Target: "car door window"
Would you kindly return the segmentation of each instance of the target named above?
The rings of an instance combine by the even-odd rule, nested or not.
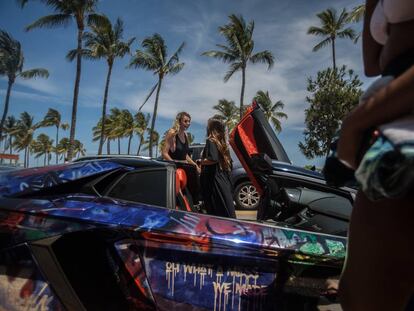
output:
[[[166,170],[153,170],[151,171],[145,171],[128,173],[120,179],[108,193],[109,197],[142,203],[167,207],[166,198]]]

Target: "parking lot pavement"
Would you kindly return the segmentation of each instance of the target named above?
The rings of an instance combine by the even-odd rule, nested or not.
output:
[[[257,212],[256,210],[250,211],[244,211],[236,210],[236,213],[237,219],[246,220],[256,220],[257,216]]]

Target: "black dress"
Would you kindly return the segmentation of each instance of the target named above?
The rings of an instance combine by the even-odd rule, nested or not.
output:
[[[233,200],[231,180],[230,179],[230,172],[221,169],[219,163],[219,152],[215,143],[207,139],[205,147],[203,151],[203,158],[216,162],[215,164],[207,165],[203,165],[200,178],[203,198],[208,214],[226,217],[236,218]]]
[[[171,152],[171,150],[168,151],[168,153],[173,160],[186,160],[186,156],[189,154],[189,146],[186,134],[184,143],[181,141],[177,134],[174,138],[176,147],[174,152]]]

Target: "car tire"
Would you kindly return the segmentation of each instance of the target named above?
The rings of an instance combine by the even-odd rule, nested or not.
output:
[[[260,197],[260,195],[255,187],[252,183],[248,181],[244,181],[237,185],[234,192],[234,200],[236,205],[236,209],[241,210],[252,210],[257,209],[259,203]]]

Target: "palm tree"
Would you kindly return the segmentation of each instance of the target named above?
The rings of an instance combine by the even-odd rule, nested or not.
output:
[[[265,118],[272,123],[276,131],[280,132],[282,129],[280,119],[284,118],[287,119],[288,117],[287,115],[279,110],[283,110],[284,106],[283,102],[279,100],[274,103],[273,104],[268,92],[267,90],[266,92],[259,90],[253,100],[257,102],[262,108],[264,112]]]
[[[155,127],[155,122],[157,115],[158,104],[160,91],[162,84],[163,78],[168,75],[174,75],[180,72],[184,66],[184,63],[179,63],[179,55],[184,47],[184,41],[168,60],[167,53],[167,47],[162,37],[158,34],[155,34],[151,37],[145,38],[142,42],[142,46],[145,50],[137,50],[131,60],[129,66],[131,68],[141,68],[145,70],[152,71],[158,75],[157,89],[156,96],[152,118],[150,132],[153,132]],[[152,136],[150,136],[149,143],[149,156],[152,157],[152,147],[153,143]]]
[[[77,62],[76,69],[76,73],[73,97],[72,112],[70,132],[70,140],[71,144],[69,145],[68,160],[71,160],[72,156],[72,147],[74,146],[78,100],[81,71],[81,60],[83,52],[82,45],[82,40],[86,23],[90,25],[92,24],[97,25],[104,22],[102,16],[95,13],[98,0],[39,0],[47,6],[52,8],[55,14],[44,16],[34,22],[26,27],[26,32],[36,28],[56,28],[59,26],[65,26],[69,25],[71,21],[75,21],[77,26],[77,43],[76,56]],[[18,0],[23,7],[29,0]],[[67,57],[69,58],[74,54],[70,51]]]
[[[33,142],[32,148],[35,153],[36,153],[35,158],[40,158],[38,157],[44,156],[44,166],[46,166],[46,164],[49,164],[50,154],[53,150],[53,140],[50,139],[48,135],[42,133],[38,135],[37,139]]]
[[[188,132],[187,133],[187,140],[189,145],[193,144],[194,140],[194,135],[192,133]],[[161,150],[163,149],[161,148],[160,148]]]
[[[111,154],[110,142],[112,138],[111,134],[112,130],[112,123],[110,119],[111,118],[106,118],[105,123],[103,135],[104,135],[104,143],[106,140],[107,146],[107,154]],[[92,128],[93,134],[93,141],[95,142],[100,140],[102,128],[101,124],[102,120],[100,119],[97,124],[97,125]]]
[[[225,99],[221,99],[213,108],[219,112],[217,116],[219,116],[223,121],[226,125],[227,128],[230,132],[237,122],[237,115],[239,111],[234,102],[235,101],[229,101]]]
[[[28,112],[24,112],[20,114],[20,118],[17,122],[15,129],[13,133],[15,136],[14,147],[19,151],[24,150],[24,167],[29,167],[29,160],[31,148],[33,141],[33,136],[34,132],[38,127],[39,125],[34,123],[34,118]]]
[[[47,78],[49,75],[47,69],[39,68],[23,71],[24,62],[24,58],[20,42],[12,38],[10,34],[0,29],[0,76],[7,76],[8,84],[2,118],[0,122],[0,137],[2,137],[4,123],[8,112],[11,90],[16,78],[29,79],[37,77],[43,77]]]
[[[61,114],[57,110],[50,108],[49,109],[41,123],[41,126],[46,127],[55,126],[56,128],[56,144],[55,148],[56,158],[56,164],[58,164],[58,156],[57,147],[59,140],[59,130],[61,127],[64,131],[65,130],[70,126],[66,123],[62,123],[61,120]]]
[[[121,152],[120,145],[120,140],[123,136],[123,133],[119,129],[122,113],[120,109],[116,108],[111,108],[110,112],[109,121],[107,125],[106,124],[108,132],[106,133],[108,141],[117,139],[118,147],[118,154],[122,153]],[[104,129],[105,131],[105,126]]]
[[[264,63],[268,65],[268,69],[270,70],[274,63],[274,56],[270,51],[266,50],[253,54],[254,43],[253,39],[254,21],[250,21],[247,25],[242,16],[237,16],[233,14],[229,16],[230,22],[227,24],[218,28],[219,32],[223,35],[228,45],[216,44],[221,50],[208,51],[201,54],[203,55],[213,57],[231,65],[224,78],[224,82],[227,82],[235,72],[240,71],[242,72],[242,83],[240,101],[239,115],[241,120],[243,114],[244,100],[244,95],[246,80],[246,69],[248,62],[254,63]]]
[[[155,157],[158,157],[159,137],[160,139],[159,133],[156,131],[155,130],[151,132],[149,128],[148,130],[148,138],[145,142],[144,140],[144,150],[149,150],[150,157],[152,157],[150,147],[151,149],[151,146],[155,147],[156,151]],[[155,144],[153,145],[149,144],[152,140]],[[151,134],[152,132],[152,136]]]
[[[137,155],[139,155],[141,147],[144,141],[144,135],[148,127],[150,116],[149,114],[145,114],[141,112],[139,112],[134,115],[135,127],[135,132],[138,136],[139,138],[139,142],[137,151]]]
[[[84,156],[86,154],[86,150],[84,146],[79,140],[75,140],[74,143],[73,150],[73,154],[74,152],[75,157]]]
[[[123,111],[122,109],[119,119],[118,127],[117,131],[119,131],[119,135],[122,137],[128,137],[128,145],[127,152],[128,156],[130,154],[130,150],[131,140],[132,140],[135,129],[135,125],[134,118],[130,112],[129,110],[125,109]]]
[[[57,146],[57,150],[56,150],[58,154],[62,155],[62,159],[63,158],[65,162],[68,158],[67,156],[70,148],[70,139],[65,137],[60,140]]]
[[[117,18],[115,25],[112,25],[109,19],[105,16],[102,18],[106,21],[97,25],[95,24],[90,25],[92,31],[84,34],[85,43],[86,49],[83,54],[92,59],[99,59],[103,58],[106,60],[108,67],[102,109],[102,114],[101,119],[104,120],[101,124],[102,128],[100,133],[103,133],[106,116],[106,111],[109,87],[112,70],[115,59],[124,57],[128,53],[130,53],[130,46],[136,38],[132,38],[125,42],[121,41],[123,34],[123,23],[121,19]],[[104,136],[102,134],[99,141],[98,154],[102,154],[102,150],[104,142]],[[71,55],[73,60],[76,54],[76,50],[74,50]]]
[[[324,39],[312,48],[314,52],[319,50],[329,44],[332,46],[332,50],[333,68],[336,68],[335,41],[338,38],[346,38],[354,40],[356,35],[354,30],[350,27],[344,28],[349,22],[349,14],[344,8],[338,18],[336,9],[330,8],[317,14],[317,16],[321,23],[321,27],[311,26],[306,33],[310,34],[324,37]]]

